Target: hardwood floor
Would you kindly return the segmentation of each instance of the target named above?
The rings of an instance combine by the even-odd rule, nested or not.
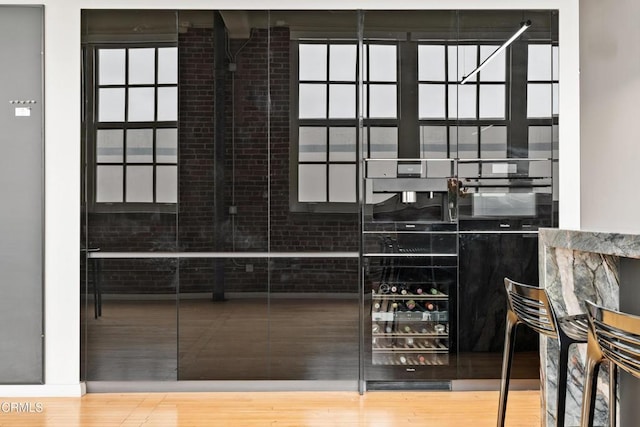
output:
[[[48,398],[44,399],[0,398],[0,426],[23,427],[47,426],[64,427],[160,426],[273,427],[318,427],[331,426],[350,427],[473,426],[495,426],[499,392],[385,392],[373,391],[363,395],[353,392],[288,392],[216,393],[168,393],[88,394],[81,398]],[[512,391],[509,395],[506,424],[510,426],[540,426],[540,396],[538,391]],[[32,412],[10,411],[11,404],[16,403],[26,409],[25,401],[31,403]],[[41,413],[36,411],[38,403],[42,409]]]

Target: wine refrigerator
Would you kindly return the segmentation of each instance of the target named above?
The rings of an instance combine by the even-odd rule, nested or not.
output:
[[[458,251],[455,180],[451,178],[455,166],[450,159],[434,163],[430,160],[404,161],[398,160],[396,173],[389,174],[390,166],[380,167],[368,161],[365,188],[367,201],[363,216],[363,290],[365,297],[365,379],[370,389],[372,385],[399,381],[405,382],[445,381],[455,377],[455,333]]]

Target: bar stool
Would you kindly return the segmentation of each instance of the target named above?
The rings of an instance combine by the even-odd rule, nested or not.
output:
[[[635,316],[604,308],[595,304],[590,301],[586,301],[587,314],[589,322],[587,352],[585,366],[586,368],[582,406],[581,423],[582,427],[592,426],[594,413],[598,371],[601,363],[607,361],[609,365],[609,426],[616,426],[616,401],[617,369],[620,368],[640,379],[640,316]]]
[[[508,306],[506,320],[505,342],[503,358],[501,384],[497,426],[504,427],[508,392],[517,326],[523,324],[543,335],[557,340],[560,348],[560,355],[558,367],[556,426],[564,426],[569,346],[575,343],[587,343],[588,318],[584,314],[557,318],[552,307],[545,289],[524,284],[505,278],[504,282],[507,293]]]

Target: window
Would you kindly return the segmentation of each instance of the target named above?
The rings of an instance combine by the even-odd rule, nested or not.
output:
[[[496,45],[469,44],[465,45],[452,45],[423,42],[418,47],[419,120],[420,124],[421,157],[431,159],[459,158],[464,159],[493,158],[505,158],[507,154],[507,114],[508,110],[506,88],[507,79],[506,56],[504,51],[497,56],[480,72],[463,85],[458,83],[475,69],[500,46]]]
[[[93,48],[93,59],[95,86],[92,137],[95,143],[92,158],[94,191],[92,200],[96,207],[110,205],[141,207],[151,204],[177,204],[178,142],[177,122],[178,118],[178,81],[177,46],[139,46]]]
[[[348,204],[355,207],[356,199],[358,139],[357,135],[358,93],[357,71],[358,57],[356,42],[351,41],[306,40],[295,44],[297,63],[297,93],[298,107],[295,119],[297,134],[297,189],[292,196],[295,200],[291,207],[295,210],[304,210],[304,204],[313,204],[316,211],[349,211]],[[389,158],[397,156],[398,94],[397,46],[392,43],[367,43],[364,50],[363,113],[366,132],[364,144],[369,157]],[[383,166],[378,173],[385,173]]]

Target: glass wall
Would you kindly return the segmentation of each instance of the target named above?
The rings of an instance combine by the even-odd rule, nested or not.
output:
[[[323,380],[372,381],[498,378],[506,306],[502,277],[536,284],[537,227],[556,225],[557,211],[553,177],[557,168],[557,13],[550,11],[294,11],[85,10],[82,16],[83,91],[82,294],[82,380],[92,381],[191,380]],[[426,325],[375,332],[376,322],[391,315],[373,314],[377,303],[392,303],[390,296],[379,296],[392,277],[408,291],[429,285],[430,295],[402,301],[403,313],[432,305]],[[527,337],[521,349],[535,356],[535,337]],[[519,376],[535,379],[538,371],[535,363]],[[395,315],[390,316],[415,322],[412,314]],[[521,29],[510,46],[500,46]]]

